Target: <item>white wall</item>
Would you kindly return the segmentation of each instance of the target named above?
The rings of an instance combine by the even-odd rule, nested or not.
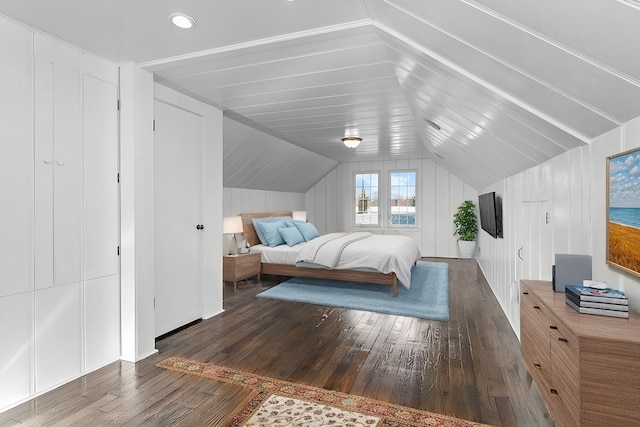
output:
[[[477,191],[429,159],[342,163],[306,193],[305,198],[309,221],[315,224],[321,233],[358,230],[363,227],[354,226],[352,217],[353,191],[352,187],[353,173],[357,171],[380,171],[384,181],[390,170],[412,169],[418,171],[418,188],[416,228],[382,227],[366,229],[379,233],[396,233],[406,235],[415,239],[424,257],[458,257],[457,240],[454,235],[453,216],[459,205],[465,200],[473,200],[477,202]]]
[[[153,98],[154,90],[152,74],[139,69],[136,64],[128,63],[121,66],[121,127],[120,131],[121,145],[120,151],[121,173],[121,321],[122,359],[134,362],[142,359],[155,352],[154,329],[154,314],[153,303],[154,291],[153,184]]]
[[[223,190],[223,216],[226,217],[239,215],[241,213],[305,210],[305,199],[303,193],[287,192],[271,191],[225,187]]]
[[[617,269],[606,264],[606,220],[607,216],[606,209],[606,157],[640,147],[640,117],[628,122],[624,125],[595,139],[592,144],[591,179],[591,199],[590,210],[592,214],[592,241],[594,262],[593,273],[595,279],[606,281],[614,287],[623,290],[629,298],[629,305],[640,312],[640,278]]]
[[[479,238],[480,251],[478,261],[492,289],[510,320],[515,332],[519,333],[519,279],[550,280],[555,253],[588,254],[593,256],[593,279],[605,281],[615,288],[624,290],[629,297],[631,307],[640,311],[640,278],[617,269],[606,264],[606,157],[640,146],[640,118],[637,118],[593,140],[590,145],[574,149],[533,168],[483,189],[481,193],[495,191],[503,197],[504,239],[494,239],[481,231]],[[523,231],[531,220],[531,211],[537,202],[544,203],[550,215],[549,237],[537,242],[526,241],[532,239]],[[522,270],[518,252],[520,248],[525,247],[525,252],[538,249],[537,245],[543,246],[537,255],[530,257],[533,265]]]
[[[302,193],[271,191],[250,189],[234,188],[225,187],[223,190],[223,203],[222,205],[223,217],[237,216],[242,213],[270,212],[281,211],[301,211],[305,210],[305,195]],[[224,235],[223,248],[229,248],[231,243],[231,235]]]

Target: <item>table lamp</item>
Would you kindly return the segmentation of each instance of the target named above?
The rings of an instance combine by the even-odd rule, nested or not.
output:
[[[243,233],[243,227],[242,220],[241,216],[235,216],[233,217],[225,217],[223,220],[223,234],[232,234],[233,237],[230,250],[228,255],[237,255],[238,251],[238,245],[236,235],[238,233]]]
[[[295,220],[305,222],[307,221],[307,212],[305,211],[293,211],[292,214],[292,219]]]

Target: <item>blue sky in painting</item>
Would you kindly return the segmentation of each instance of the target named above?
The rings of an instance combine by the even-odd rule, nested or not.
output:
[[[640,208],[640,151],[634,152],[610,158],[609,169],[609,206],[621,208]]]

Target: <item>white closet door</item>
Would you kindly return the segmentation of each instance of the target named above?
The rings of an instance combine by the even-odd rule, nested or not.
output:
[[[154,147],[155,261],[155,301],[156,337],[202,317],[202,232],[195,227],[201,223],[202,213],[202,176],[203,140],[202,117],[178,108],[156,101],[154,105],[155,123]]]
[[[82,371],[82,341],[81,287],[79,283],[58,286],[38,291],[35,296],[35,366],[36,392],[40,392],[61,384],[80,375]]]
[[[548,215],[548,202],[545,201],[523,202],[518,217],[522,219],[517,226],[520,237],[517,255],[516,272],[516,277],[520,279],[545,280],[551,280],[551,264],[553,243]]]
[[[81,72],[59,66],[54,66],[54,209],[54,285],[74,283],[81,280],[82,258],[82,226],[83,222],[82,207],[83,182],[82,99]]]
[[[31,351],[30,338],[33,325],[31,319],[31,293],[21,293],[0,298],[0,341],[2,345],[0,349],[0,385],[0,409],[26,398],[30,395],[31,376],[33,372],[31,368]]]
[[[43,60],[35,60],[35,69],[35,157],[35,246],[34,250],[35,264],[35,272],[34,277],[36,289],[51,287],[53,283],[53,174],[54,170],[53,133],[53,62]]]
[[[31,32],[0,19],[0,99],[0,157],[3,163],[0,169],[0,197],[3,203],[0,212],[0,297],[30,290],[33,208],[33,91],[32,87],[33,69],[33,40]],[[0,372],[0,384],[3,377]]]
[[[117,180],[118,162],[118,128],[117,105],[118,89],[116,85],[85,75],[84,80],[84,239],[84,280],[119,274],[117,248],[119,242],[118,205],[118,184]]]
[[[86,281],[84,289],[85,319],[84,339],[85,343],[85,371],[90,371],[119,359],[120,354],[120,295],[119,290],[120,284],[118,274]]]
[[[36,54],[35,91],[35,283],[37,289],[77,282],[81,280],[82,256],[82,194],[83,182],[82,119],[82,96],[81,75],[79,71],[53,62],[46,57],[40,59]]]

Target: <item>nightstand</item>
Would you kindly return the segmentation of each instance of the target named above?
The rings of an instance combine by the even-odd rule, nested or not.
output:
[[[223,257],[223,280],[233,282],[234,286],[234,292],[237,292],[237,282],[252,276],[257,276],[258,281],[260,280],[261,266],[261,254],[256,252],[257,253],[252,253],[233,255],[227,255]]]

